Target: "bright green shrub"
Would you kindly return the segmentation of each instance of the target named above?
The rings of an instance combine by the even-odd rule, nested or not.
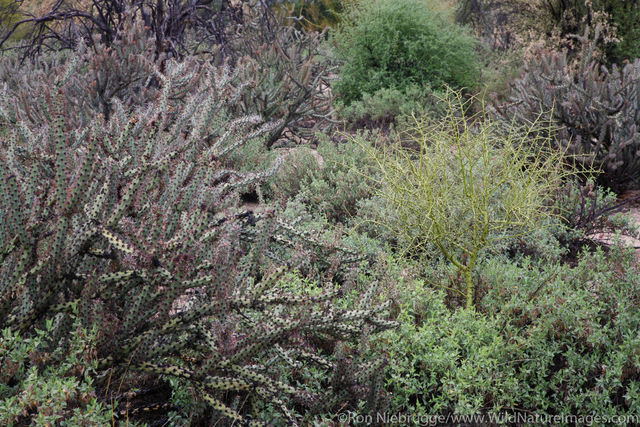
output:
[[[374,351],[385,351],[393,361],[387,368],[386,387],[391,396],[389,411],[393,413],[443,414],[533,413],[543,415],[598,414],[637,417],[627,421],[633,425],[640,420],[640,354],[640,339],[636,332],[640,324],[639,302],[640,276],[634,253],[613,248],[608,257],[601,251],[582,255],[576,267],[547,263],[532,263],[522,259],[516,264],[502,256],[485,259],[481,266],[481,285],[478,292],[482,294],[475,311],[463,310],[452,311],[444,304],[444,295],[417,282],[403,284],[402,293],[398,295],[400,328],[384,333],[375,340]]]
[[[475,86],[478,66],[475,51],[476,42],[463,28],[451,23],[432,10],[422,0],[374,0],[357,2],[345,15],[341,26],[334,39],[337,54],[344,62],[334,91],[346,106],[362,98],[365,93],[374,94],[381,89],[388,88],[404,91],[409,85],[440,87],[443,83],[456,88]]]
[[[517,395],[518,383],[513,366],[503,363],[511,357],[516,350],[500,332],[500,323],[475,312],[467,310],[450,311],[444,304],[443,295],[426,288],[418,287],[409,291],[398,319],[402,326],[396,331],[386,333],[378,340],[381,347],[387,349],[393,362],[389,365],[386,386],[392,396],[390,411],[400,413],[414,413],[423,415],[448,413],[465,414],[475,414],[487,411],[495,411],[512,406]]]

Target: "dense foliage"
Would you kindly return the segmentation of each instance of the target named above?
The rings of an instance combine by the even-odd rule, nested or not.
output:
[[[527,262],[519,265],[503,258],[489,259],[481,268],[486,293],[478,307],[483,314],[467,311],[450,312],[443,300],[443,295],[418,283],[408,292],[399,318],[403,324],[398,331],[385,333],[378,345],[389,350],[392,361],[388,383],[392,391],[392,407],[396,411],[414,411],[425,415],[437,413],[474,414],[525,410],[540,414],[563,414],[638,415],[638,339],[634,331],[638,324],[635,296],[638,285],[638,266],[633,253],[619,253],[617,261],[608,260],[602,252],[583,256],[579,266],[538,265]]]
[[[362,98],[365,93],[373,94],[382,89],[397,89],[402,91],[411,85],[430,86],[439,89],[443,83],[457,88],[476,86],[477,64],[474,39],[463,29],[428,8],[425,3],[419,0],[394,1],[388,0],[358,1],[349,10],[335,38],[337,53],[344,62],[340,75],[340,79],[334,86],[336,93],[346,105]]]
[[[639,255],[637,95],[638,66],[630,23],[637,8],[608,1],[430,0],[152,1],[116,0],[32,2],[0,0],[0,424],[79,426],[384,425],[640,424]],[[618,66],[607,63],[623,57],[631,61]]]

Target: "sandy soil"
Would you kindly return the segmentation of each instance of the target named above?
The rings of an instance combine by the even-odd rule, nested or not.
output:
[[[626,245],[634,247],[639,261],[640,261],[640,200],[636,200],[625,206],[622,212],[624,216],[630,219],[638,228],[638,233],[634,236],[621,236],[621,242]],[[614,233],[598,233],[591,236],[594,240],[609,244],[614,244]],[[630,191],[621,195],[619,199],[622,201],[637,198],[640,194],[640,190],[633,191]]]

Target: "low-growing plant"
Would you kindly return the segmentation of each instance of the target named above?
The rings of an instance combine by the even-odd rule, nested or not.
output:
[[[436,89],[445,84],[458,88],[475,86],[477,82],[477,59],[475,51],[476,41],[463,27],[457,26],[429,8],[425,2],[418,0],[374,0],[356,2],[346,13],[334,39],[337,54],[344,62],[334,89],[341,101],[347,105],[362,98],[365,93],[374,94],[381,89],[396,89],[402,92],[410,85],[429,85]]]
[[[348,106],[339,106],[338,114],[357,127],[384,127],[394,124],[399,126],[411,121],[412,114],[421,115],[430,115],[437,117],[443,113],[444,107],[441,101],[441,95],[427,86],[410,85],[403,90],[392,88],[383,88],[372,94],[364,93],[361,99],[353,102]]]
[[[0,364],[3,368],[0,377],[0,422],[4,425],[66,425],[101,426],[110,424],[111,415],[107,407],[97,401],[98,396],[95,390],[92,377],[97,363],[94,350],[97,328],[88,332],[81,327],[81,322],[71,317],[65,320],[59,317],[48,319],[42,330],[36,328],[34,336],[24,336],[7,328],[0,331]],[[54,338],[60,322],[72,322],[70,330],[71,337],[66,346],[59,346]]]
[[[380,177],[376,181],[381,189],[381,194],[393,211],[392,217],[381,220],[398,235],[403,237],[406,251],[419,251],[432,243],[450,263],[456,266],[464,277],[465,289],[458,292],[465,297],[467,309],[473,306],[476,287],[474,277],[476,263],[488,247],[515,236],[524,235],[540,226],[543,219],[551,214],[547,207],[553,192],[571,172],[564,169],[563,153],[551,148],[549,139],[534,135],[533,129],[504,129],[484,115],[466,118],[470,101],[464,103],[459,94],[451,98],[448,113],[444,120],[434,123],[417,118],[409,136],[416,148],[405,148],[398,143],[389,145],[378,151],[369,149],[370,155],[376,160],[380,170]],[[532,139],[545,148],[531,149]]]
[[[500,333],[512,343],[514,351],[502,363],[513,371],[518,384],[511,397],[516,407],[535,412],[563,415],[585,413],[637,417],[627,422],[635,423],[640,415],[638,403],[640,361],[637,352],[639,341],[634,331],[640,321],[637,310],[638,268],[636,255],[630,250],[614,246],[607,255],[601,250],[580,255],[576,266],[546,263],[541,264],[522,262],[518,265],[501,258],[495,258],[484,263],[482,276],[487,292],[477,308],[489,317],[499,319]]]
[[[541,417],[557,415],[593,414],[626,417],[629,424],[637,422],[640,412],[638,404],[640,360],[637,353],[639,340],[635,331],[639,322],[637,289],[640,285],[635,253],[614,247],[606,256],[602,250],[580,255],[577,266],[547,262],[511,261],[502,255],[482,260],[481,287],[484,297],[478,302],[476,311],[447,309],[442,292],[435,291],[421,282],[405,283],[398,300],[400,307],[398,319],[402,325],[396,330],[387,331],[375,339],[375,351],[387,351],[394,362],[389,365],[385,388],[391,393],[390,412],[429,415],[537,414]]]
[[[351,218],[356,215],[358,202],[373,195],[374,190],[371,183],[365,177],[375,173],[375,164],[362,147],[356,144],[335,142],[328,138],[322,138],[317,150],[313,151],[309,149],[298,149],[290,154],[290,160],[274,177],[270,179],[269,184],[275,196],[294,197],[307,206],[310,212],[325,216],[332,223],[338,223],[347,224]]]
[[[395,362],[389,365],[386,386],[392,397],[389,412],[415,414],[421,416],[432,414],[463,414],[498,413],[502,410],[513,406],[519,384],[512,364],[506,363],[517,349],[501,334],[499,321],[487,317],[474,311],[460,310],[453,312],[445,305],[443,294],[418,283],[410,284],[403,299],[398,319],[401,325],[398,330],[384,333],[374,343],[389,352],[389,357]]]

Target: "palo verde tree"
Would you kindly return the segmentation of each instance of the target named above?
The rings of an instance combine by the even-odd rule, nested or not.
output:
[[[426,119],[415,118],[415,125],[407,132],[414,148],[406,148],[399,143],[378,150],[368,149],[380,168],[379,188],[381,197],[390,205],[392,214],[383,222],[406,243],[406,251],[421,251],[429,244],[433,244],[451,264],[459,270],[464,279],[464,289],[455,290],[465,298],[467,309],[473,308],[476,286],[473,272],[484,251],[496,243],[524,235],[539,227],[544,219],[551,214],[546,208],[555,189],[570,172],[563,169],[562,152],[551,149],[549,139],[542,140],[532,149],[531,138],[543,138],[532,134],[532,130],[504,129],[481,113],[471,117],[466,117],[471,101],[463,102],[460,93],[448,97],[448,113],[442,121],[433,123]]]

